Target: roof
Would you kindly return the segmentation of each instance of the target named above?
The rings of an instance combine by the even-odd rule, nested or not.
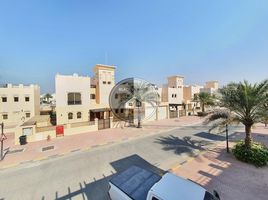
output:
[[[175,75],[167,77],[168,79],[171,78],[175,78],[173,77],[180,78],[184,78],[184,76],[178,75]]]
[[[50,117],[49,115],[37,115],[33,117],[28,120],[29,121],[24,122],[21,126],[29,126],[36,125],[36,123],[45,122],[49,121]]]
[[[135,200],[146,200],[146,199],[148,192],[153,185],[161,179],[161,176],[158,175],[150,171],[140,168],[136,166],[132,166],[126,170],[111,179],[110,182],[122,191],[132,199]]]
[[[116,66],[110,65],[98,64],[97,63],[93,69],[94,73],[97,69],[112,70],[115,70],[116,68]]]
[[[157,182],[152,188],[151,191],[155,194],[162,199],[174,199],[175,197],[179,197],[180,199],[189,200],[203,200],[206,192],[206,190],[200,186],[190,181],[177,176],[171,173],[167,173],[162,177],[161,181]]]

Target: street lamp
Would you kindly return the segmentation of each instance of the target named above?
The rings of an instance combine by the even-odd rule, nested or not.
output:
[[[229,152],[229,147],[228,134],[228,124],[226,124],[226,131],[225,129],[226,135],[226,150],[228,154]]]
[[[140,113],[141,101],[137,99],[136,100],[136,105],[138,108],[138,124],[137,128],[141,128],[141,118]]]

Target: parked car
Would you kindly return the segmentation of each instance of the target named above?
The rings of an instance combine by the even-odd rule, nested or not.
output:
[[[141,168],[136,166],[133,166],[112,178],[109,182],[109,196],[111,200],[220,200],[219,196],[216,191],[214,195],[205,190],[204,188],[197,184],[191,181],[177,176],[171,173],[166,173],[162,176],[147,170]]]

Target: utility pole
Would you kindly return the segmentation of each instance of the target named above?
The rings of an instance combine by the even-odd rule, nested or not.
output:
[[[1,159],[2,161],[4,156],[3,153],[3,145],[4,135],[3,130],[4,132],[4,124],[2,121],[1,126],[1,139],[0,137],[1,141]]]
[[[226,124],[226,149],[228,154],[229,152],[229,144],[228,139],[229,141],[228,136],[228,124]]]

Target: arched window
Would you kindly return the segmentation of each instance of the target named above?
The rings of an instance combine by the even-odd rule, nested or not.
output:
[[[77,119],[81,119],[82,115],[82,113],[81,112],[77,112]]]
[[[69,121],[71,119],[73,119],[73,113],[69,112],[71,113],[68,113],[68,117]]]

